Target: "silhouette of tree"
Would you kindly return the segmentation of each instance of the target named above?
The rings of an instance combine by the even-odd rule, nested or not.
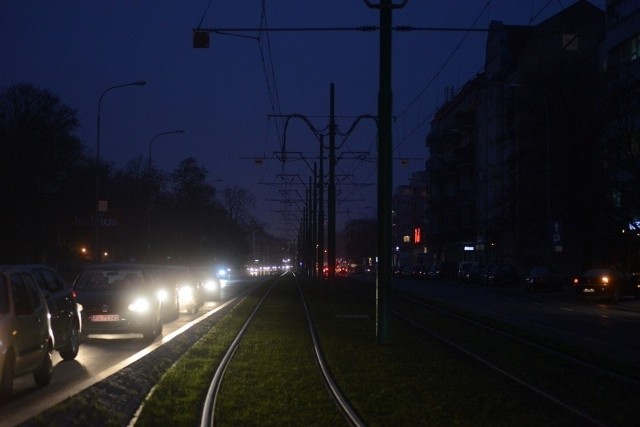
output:
[[[72,134],[79,125],[75,110],[61,103],[59,97],[51,91],[37,88],[29,84],[18,84],[0,91],[0,149],[3,154],[0,158],[0,201],[3,207],[0,217],[0,227],[3,237],[0,247],[0,255],[4,260],[19,261],[44,261],[59,256],[58,252],[73,245],[74,237],[70,226],[74,213],[93,206],[89,198],[78,197],[86,185],[91,162],[85,153],[81,141]]]

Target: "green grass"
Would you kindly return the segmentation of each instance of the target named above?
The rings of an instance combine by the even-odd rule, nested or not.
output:
[[[201,412],[210,382],[217,367],[230,345],[259,300],[259,297],[247,297],[244,301],[232,310],[230,314],[226,316],[207,334],[194,345],[191,350],[169,369],[155,388],[150,397],[145,403],[136,423],[137,426],[193,426],[199,424]]]
[[[337,383],[367,425],[376,426],[426,425],[433,426],[550,426],[585,425],[585,420],[520,385],[437,339],[426,335],[396,318],[391,322],[390,342],[383,345],[376,343],[375,305],[343,287],[338,285],[331,294],[316,283],[308,282],[303,287],[321,340],[323,351]],[[313,359],[304,315],[293,282],[289,279],[277,285],[252,324],[226,373],[215,421],[221,425],[345,425],[328,396]],[[634,425],[638,418],[638,389],[621,387],[611,379],[596,376],[518,343],[472,328],[460,321],[444,321],[441,316],[427,316],[424,320],[443,334],[458,340],[510,370],[545,388],[556,388],[568,398],[585,391],[585,403],[595,406],[602,419],[614,425]],[[166,374],[145,406],[137,425],[193,426],[197,423],[205,394],[219,360],[258,300],[249,298],[228,315]]]

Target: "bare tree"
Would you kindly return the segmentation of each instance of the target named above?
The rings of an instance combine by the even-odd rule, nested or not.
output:
[[[233,187],[226,187],[223,191],[223,205],[229,216],[230,221],[235,225],[247,224],[250,221],[251,217],[248,211],[248,207],[255,208],[255,197],[247,190],[234,185]]]

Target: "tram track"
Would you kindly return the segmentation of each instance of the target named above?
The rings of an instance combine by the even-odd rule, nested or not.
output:
[[[516,383],[557,406],[572,413],[586,425],[602,426],[617,425],[634,425],[638,418],[637,399],[640,394],[640,384],[637,380],[549,346],[542,345],[539,341],[500,329],[477,318],[461,314],[456,310],[447,308],[401,293],[394,293],[394,315],[426,334],[446,344],[493,371]],[[616,395],[607,397],[605,404],[601,398],[603,393]]]
[[[217,425],[217,409],[221,396],[223,385],[235,356],[242,345],[247,333],[253,325],[259,321],[266,301],[268,301],[276,287],[295,287],[299,298],[299,303],[302,308],[311,344],[314,361],[327,391],[346,423],[353,426],[361,426],[365,425],[335,382],[324,357],[318,336],[298,278],[294,273],[286,273],[274,281],[264,293],[229,347],[221,362],[218,366],[208,389],[202,412],[200,423],[200,427],[208,427]]]

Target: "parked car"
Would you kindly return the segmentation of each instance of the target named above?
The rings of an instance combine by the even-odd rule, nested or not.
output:
[[[490,270],[489,270],[487,278],[489,286],[518,286],[520,282],[520,279],[518,271],[516,267],[512,265],[508,264],[498,264]]]
[[[427,274],[427,266],[423,264],[418,264],[413,267],[412,274],[412,276],[415,278],[425,279]]]
[[[562,278],[560,274],[551,267],[547,266],[538,266],[532,268],[527,276],[524,280],[524,287],[526,291],[531,292],[543,290],[560,291],[562,287]]]
[[[83,306],[82,315],[82,321],[83,325],[82,336],[87,336],[91,334],[120,334],[139,333],[143,335],[144,339],[150,341],[162,333],[161,302],[152,276],[145,266],[137,264],[98,264],[85,267],[76,280],[73,287],[77,295],[78,301]]]
[[[576,293],[584,296],[595,297],[599,296],[609,298],[612,302],[616,302],[623,296],[632,296],[636,298],[640,298],[640,282],[636,276],[628,272],[612,268],[601,268],[597,269],[589,269],[573,279],[573,288]]]
[[[478,267],[478,262],[461,262],[458,267],[458,273],[457,277],[458,281],[463,282],[469,283],[473,281],[474,272],[476,272]]]
[[[0,398],[4,399],[12,393],[14,379],[21,376],[31,373],[37,385],[44,386],[50,383],[53,370],[53,364],[52,360],[55,342],[50,320],[50,313],[45,299],[29,269],[22,266],[1,266],[0,271]]]
[[[34,277],[45,299],[51,315],[51,325],[55,341],[55,348],[59,353],[63,360],[73,360],[77,356],[80,346],[80,335],[82,327],[81,308],[77,301],[75,293],[57,270],[45,265],[26,265],[25,267]]]
[[[410,277],[412,274],[411,268],[407,266],[396,265],[398,266],[393,266],[392,272],[392,276],[398,278],[403,278]]]
[[[479,266],[479,267],[478,281],[483,285],[489,285],[490,278],[493,273],[493,269],[494,271],[497,267],[497,264],[483,264]]]
[[[438,270],[438,266],[436,265],[432,265],[427,268],[426,278],[429,280],[435,280],[437,277]]]
[[[456,280],[458,273],[458,264],[454,261],[445,261],[440,263],[437,267],[436,278],[439,280]]]

